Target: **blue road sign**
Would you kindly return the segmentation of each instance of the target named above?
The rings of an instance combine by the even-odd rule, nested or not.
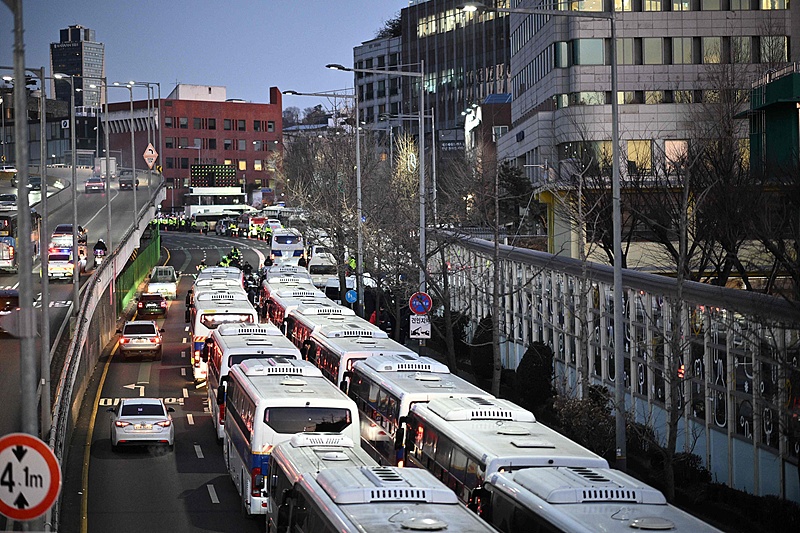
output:
[[[351,289],[345,293],[345,300],[349,303],[355,303],[357,300],[357,293],[355,290]]]

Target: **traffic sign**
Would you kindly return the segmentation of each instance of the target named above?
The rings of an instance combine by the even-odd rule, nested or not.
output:
[[[152,169],[157,159],[158,155],[152,143],[149,143],[144,153],[143,152],[143,157],[146,163],[150,169]]]
[[[409,307],[412,312],[417,315],[422,315],[428,313],[432,308],[432,299],[426,292],[416,292],[411,297],[409,301]]]
[[[428,315],[410,315],[410,338],[419,339],[431,339],[431,323]]]
[[[351,289],[345,293],[345,298],[348,303],[355,303],[357,299],[357,293],[355,290]]]
[[[22,433],[13,433],[0,438],[0,513],[14,520],[32,520],[44,514],[53,504],[58,496],[61,486],[61,472],[56,456],[46,443],[34,436]]]

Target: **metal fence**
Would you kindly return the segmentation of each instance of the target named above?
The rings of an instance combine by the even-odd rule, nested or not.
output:
[[[626,409],[635,420],[652,426],[659,437],[665,438],[671,376],[665,371],[668,356],[677,356],[681,382],[679,448],[700,455],[716,480],[757,495],[772,494],[800,502],[800,487],[797,464],[800,453],[800,427],[797,419],[800,409],[800,306],[761,294],[685,281],[679,291],[676,279],[624,269],[624,339]],[[474,327],[481,318],[491,315],[493,267],[500,268],[500,304],[501,353],[504,368],[515,369],[531,342],[540,341],[550,346],[555,354],[555,381],[563,394],[576,394],[581,368],[587,368],[590,382],[614,389],[613,304],[613,267],[501,245],[498,264],[494,264],[494,243],[449,232],[435,232],[435,239],[445,248],[453,308],[467,313]],[[680,350],[668,341],[680,335]]]

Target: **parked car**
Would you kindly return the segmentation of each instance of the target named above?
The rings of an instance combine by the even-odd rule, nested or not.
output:
[[[164,445],[173,450],[175,430],[171,414],[175,408],[165,406],[163,400],[156,398],[126,398],[120,400],[118,407],[110,407],[106,410],[112,414],[110,424],[110,437],[112,450],[116,450],[123,445]]]
[[[121,330],[116,331],[121,334],[119,341],[119,348],[123,359],[133,355],[153,354],[155,360],[160,360],[162,356],[163,345],[161,333],[165,330],[159,328],[155,322],[150,320],[136,320],[126,322]]]
[[[85,193],[98,192],[105,192],[106,188],[105,182],[102,178],[98,177],[91,177],[86,180],[85,185]]]
[[[137,307],[137,316],[146,316],[150,315],[165,316],[167,312],[168,304],[167,300],[162,294],[154,293],[144,293],[138,298]]]
[[[41,176],[29,176],[28,181],[28,186],[27,184],[28,189],[33,190],[41,190]],[[18,180],[16,176],[11,181],[12,187],[18,187]]]

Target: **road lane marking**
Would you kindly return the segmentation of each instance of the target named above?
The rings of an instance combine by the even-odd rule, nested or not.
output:
[[[202,459],[204,458],[204,455],[200,446],[195,444],[194,447],[194,448],[197,458]]]
[[[211,502],[218,505],[219,501],[217,494],[213,485],[211,484],[207,484],[206,486],[210,496]]]
[[[183,388],[183,396],[184,398],[188,398],[189,397],[189,393],[187,388]]]
[[[188,342],[187,338],[185,337],[183,337],[181,341],[182,344],[184,344]]]
[[[181,357],[184,358],[186,357],[186,351],[184,350],[185,351],[181,351]]]
[[[186,369],[187,368],[183,367],[179,370],[181,370],[181,376],[186,376]]]
[[[193,416],[190,412],[190,414],[187,414],[187,421],[189,425],[194,425],[194,421]]]
[[[139,369],[138,375],[136,383],[139,384],[149,384],[149,378],[152,362],[148,362],[140,364]]]

